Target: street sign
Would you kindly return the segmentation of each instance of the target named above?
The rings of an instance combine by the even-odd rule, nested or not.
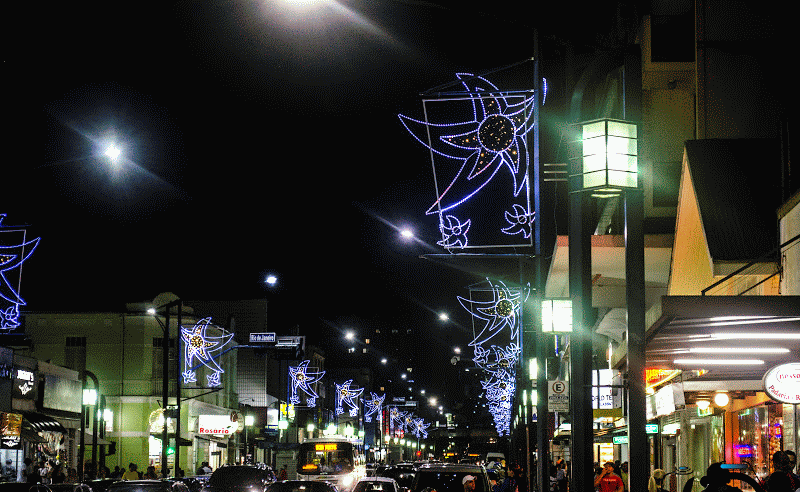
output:
[[[568,384],[564,381],[548,381],[548,412],[569,412],[569,395]]]
[[[628,444],[629,442],[629,437],[626,435],[622,435],[618,436],[613,436],[612,439],[613,444]]]
[[[249,343],[276,343],[276,333],[272,332],[268,333],[250,333],[249,338]]]

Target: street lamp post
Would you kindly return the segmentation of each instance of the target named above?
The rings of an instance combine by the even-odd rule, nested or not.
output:
[[[581,124],[581,154],[570,163],[570,214],[569,243],[570,295],[573,301],[572,371],[571,378],[573,484],[577,490],[590,490],[593,486],[593,412],[591,398],[592,337],[591,258],[591,225],[587,216],[589,195],[600,198],[625,194],[626,290],[628,321],[628,423],[630,462],[630,490],[646,490],[648,464],[644,385],[644,251],[642,200],[638,177],[637,124],[628,121],[605,118]]]
[[[166,478],[169,473],[167,461],[169,440],[168,427],[167,423],[170,416],[175,419],[175,477],[179,476],[180,436],[180,380],[181,374],[180,365],[180,347],[182,315],[182,301],[178,299],[159,307],[154,310],[155,318],[161,326],[163,331],[162,344],[162,393],[163,423],[161,439],[161,460],[162,464],[161,471],[162,477]],[[169,340],[170,310],[173,306],[178,308],[177,317],[176,352],[176,402],[175,411],[172,415],[168,410],[169,386]],[[165,323],[161,324],[157,316],[157,312],[165,308]]]
[[[92,462],[95,469],[94,475],[90,478],[96,478],[97,456],[97,420],[99,397],[99,382],[97,377],[90,371],[84,369],[83,382],[83,389],[81,411],[81,422],[79,442],[79,450],[78,471],[81,475],[82,480],[85,476],[84,464],[85,444],[86,406],[93,405],[93,423],[92,446]],[[86,382],[87,377],[92,380],[94,388],[92,393],[87,393]]]

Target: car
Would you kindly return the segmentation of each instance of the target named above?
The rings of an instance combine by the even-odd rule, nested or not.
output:
[[[329,482],[319,481],[293,480],[286,480],[284,481],[276,482],[268,486],[266,492],[339,492],[335,484]]]
[[[189,492],[188,488],[183,482],[172,479],[156,479],[154,480],[126,480],[114,482],[107,487],[106,492]]]
[[[387,468],[377,470],[376,476],[381,477],[386,477],[394,479],[401,488],[410,488],[412,482],[416,471],[413,463],[396,463],[398,464],[391,465]]]
[[[269,469],[248,465],[226,465],[218,468],[211,474],[201,490],[201,492],[236,492],[240,491],[255,492],[264,492],[269,484],[274,483],[274,476]]]
[[[366,463],[365,468],[367,478],[368,477],[375,477],[378,465],[377,463],[371,462],[370,463]]]
[[[463,478],[469,475],[475,477],[475,492],[489,492],[490,488],[487,473],[483,466],[475,465],[437,464],[429,464],[418,467],[409,491],[414,492],[420,492],[429,488],[433,489],[437,492],[464,492]]]
[[[367,477],[359,480],[355,485],[352,492],[401,492],[400,486],[398,484],[394,479],[386,477]]]

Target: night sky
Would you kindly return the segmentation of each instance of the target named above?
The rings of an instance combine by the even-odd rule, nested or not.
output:
[[[421,115],[420,92],[453,80],[456,72],[480,73],[533,57],[533,27],[550,47],[591,39],[580,24],[600,18],[597,12],[576,13],[568,8],[502,0],[487,2],[424,0],[319,1],[317,5],[291,5],[282,0],[231,0],[128,3],[58,3],[26,8],[6,20],[10,28],[4,61],[6,93],[5,170],[2,205],[6,225],[28,224],[29,237],[42,237],[40,246],[24,266],[21,292],[29,310],[123,310],[125,303],[150,300],[168,290],[185,299],[270,299],[270,331],[285,333],[297,323],[306,335],[332,336],[331,327],[353,327],[364,337],[376,327],[412,327],[422,336],[420,347],[465,346],[473,338],[469,318],[456,301],[477,278],[419,259],[420,254],[440,253],[435,216],[424,216],[435,195],[428,152],[407,134],[396,114]],[[109,137],[121,144],[124,160],[116,169],[100,154]],[[400,241],[395,227],[409,224],[421,239],[411,244]],[[440,309],[449,312],[454,322],[444,328],[435,317]],[[263,285],[267,272],[280,277],[276,290]],[[438,345],[425,344],[432,335]],[[451,356],[431,352],[430,358]]]

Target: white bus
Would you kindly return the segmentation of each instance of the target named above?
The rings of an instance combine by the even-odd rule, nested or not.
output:
[[[308,439],[300,445],[297,460],[297,468],[298,480],[325,481],[334,483],[341,492],[348,492],[359,479],[365,476],[365,460],[359,451],[358,445],[344,437],[328,437],[322,438]]]

